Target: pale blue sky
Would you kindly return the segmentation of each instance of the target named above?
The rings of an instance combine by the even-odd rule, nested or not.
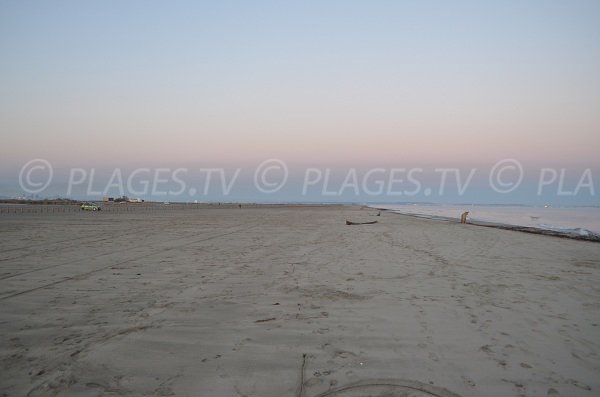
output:
[[[215,165],[247,164],[274,157],[304,165],[321,164],[332,166],[478,166],[511,156],[534,166],[571,166],[600,168],[600,1],[375,1],[255,2],[51,1],[1,1],[0,6],[0,127],[4,141],[0,166],[13,173],[30,158],[42,157],[61,166],[160,166],[203,161]]]

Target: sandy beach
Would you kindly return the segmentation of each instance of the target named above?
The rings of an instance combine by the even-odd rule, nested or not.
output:
[[[0,314],[0,396],[388,396],[592,396],[600,394],[600,244],[596,243],[403,216],[355,206],[248,206],[164,211],[3,214],[0,218]],[[345,221],[380,221],[373,225],[346,226]]]

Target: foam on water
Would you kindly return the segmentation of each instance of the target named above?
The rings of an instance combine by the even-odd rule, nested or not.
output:
[[[600,235],[600,207],[545,207],[523,206],[481,205],[416,204],[378,204],[373,206],[378,208],[387,209],[395,212],[432,218],[451,219],[459,219],[462,212],[469,211],[469,219],[473,221],[519,226],[530,227],[562,233],[584,236],[595,235]]]

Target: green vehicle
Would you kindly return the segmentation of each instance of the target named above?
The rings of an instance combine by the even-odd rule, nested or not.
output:
[[[81,205],[81,210],[92,211],[99,211],[102,209],[97,204],[86,202]]]

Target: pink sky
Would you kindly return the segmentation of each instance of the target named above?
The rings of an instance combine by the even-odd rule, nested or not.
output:
[[[323,164],[334,166],[475,166],[513,157],[526,164],[554,167],[574,165],[600,168],[600,49],[599,6],[577,2],[555,7],[543,2],[477,5],[437,4],[438,8],[411,2],[380,3],[378,7],[322,5],[263,7],[259,10],[242,4],[230,8],[198,4],[180,8],[155,7],[144,10],[145,19],[131,18],[140,12],[132,3],[115,13],[102,6],[81,5],[66,7],[39,4],[40,9],[4,5],[0,46],[5,60],[0,67],[0,128],[3,140],[0,167],[16,169],[32,158],[44,158],[59,166],[152,167],[200,162],[216,165],[253,164],[272,157],[304,165]]]

